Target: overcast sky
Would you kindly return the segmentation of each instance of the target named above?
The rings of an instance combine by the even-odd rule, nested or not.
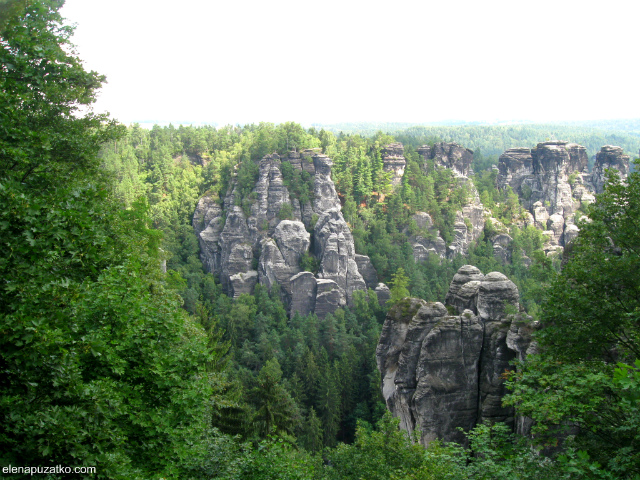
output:
[[[577,1],[407,0],[268,0],[109,0],[67,0],[61,14],[77,26],[74,42],[87,67],[108,76],[95,110],[108,111],[121,122],[232,123],[297,121],[304,124],[355,121],[400,122],[528,120],[543,121],[636,118],[640,116],[639,69],[638,63],[640,0]]]

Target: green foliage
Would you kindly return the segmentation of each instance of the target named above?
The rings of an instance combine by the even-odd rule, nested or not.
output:
[[[103,79],[93,72],[86,72],[67,44],[72,29],[62,26],[58,11],[62,2],[23,2],[23,9],[7,20],[7,27],[2,30],[1,60],[5,72],[0,93],[0,270],[3,280],[0,290],[0,422],[0,457],[2,465],[96,465],[105,478],[134,478],[154,475],[181,476],[185,463],[198,460],[204,452],[196,442],[206,431],[207,405],[211,390],[207,368],[211,359],[206,332],[179,308],[181,301],[160,272],[160,232],[151,229],[150,209],[146,201],[132,201],[124,211],[112,196],[113,188],[96,155],[104,141],[115,142],[122,131],[103,117],[78,115],[77,107],[91,102]]]
[[[304,271],[311,272],[315,274],[319,268],[319,263],[317,259],[312,255],[306,252],[302,256],[300,260],[300,268]]]
[[[575,183],[577,178],[580,173],[578,172],[572,172],[568,177],[568,183],[573,187]]]
[[[342,444],[328,454],[330,463],[326,473],[327,480],[340,479],[359,479],[364,478],[374,480],[400,479],[431,480],[460,479],[465,478],[463,470],[465,458],[461,448],[443,446],[437,442],[425,452],[424,448],[406,433],[398,428],[399,421],[386,413],[378,423],[376,431],[364,423],[358,425],[355,442],[351,445]]]
[[[291,204],[289,203],[283,203],[278,213],[278,218],[281,220],[292,220],[294,219],[293,214],[293,208]]]
[[[417,469],[423,461],[424,453],[423,449],[420,445],[412,443],[407,433],[398,429],[398,420],[393,420],[388,412],[379,422],[377,431],[370,431],[364,424],[360,424],[357,429],[355,442],[351,445],[342,444],[332,452],[330,457],[331,467],[328,472],[328,479],[358,478],[379,479],[401,478],[401,474]]]
[[[640,357],[640,331],[638,327],[638,300],[637,293],[640,288],[640,279],[637,274],[640,265],[638,228],[637,221],[640,216],[640,176],[633,172],[628,179],[628,185],[621,184],[615,175],[609,177],[610,182],[604,193],[598,196],[597,202],[587,208],[587,214],[591,221],[580,223],[581,232],[569,251],[569,261],[549,292],[545,305],[545,328],[541,340],[547,348],[560,358],[581,359],[594,355],[613,360],[615,348],[617,358]],[[575,346],[568,351],[562,346],[568,341]]]
[[[3,67],[0,92],[0,120],[4,128],[0,132],[0,176],[43,189],[59,178],[70,177],[78,170],[97,170],[93,159],[103,141],[113,138],[118,128],[104,116],[86,115],[78,118],[74,114],[80,106],[91,104],[105,77],[86,71],[76,56],[67,52],[72,29],[61,25],[60,2],[31,2],[12,6],[3,22],[0,62]]]
[[[258,436],[265,437],[271,433],[292,435],[297,426],[296,422],[300,421],[295,403],[281,383],[282,377],[282,371],[277,359],[269,359],[261,369],[257,378],[257,385],[252,392],[253,402],[256,406],[256,412],[253,419]]]
[[[387,303],[390,305],[394,305],[409,295],[408,284],[409,286],[409,279],[406,277],[404,269],[400,267],[392,277],[390,292],[390,298]]]
[[[566,423],[581,428],[556,460],[539,456],[539,444],[510,436],[501,425],[477,427],[470,435],[471,456],[456,446],[432,443],[426,451],[403,432],[384,410],[374,355],[384,314],[373,292],[355,292],[352,306],[325,317],[287,315],[279,291],[257,286],[254,295],[228,299],[212,276],[203,272],[191,219],[197,201],[204,193],[221,202],[233,186],[245,213],[250,213],[261,156],[316,147],[334,159],[334,179],[359,252],[369,254],[381,278],[391,284],[391,305],[410,294],[441,301],[458,266],[471,261],[485,271],[503,271],[516,281],[526,307],[535,308],[556,270],[541,250],[544,239],[538,229],[512,227],[512,265],[500,266],[493,257],[489,227],[466,259],[443,260],[434,255],[416,266],[407,235],[425,234],[410,217],[417,211],[429,212],[439,235],[450,244],[457,210],[469,200],[469,189],[449,172],[422,161],[415,147],[434,141],[436,130],[414,129],[393,137],[378,131],[372,138],[305,129],[294,123],[213,127],[120,127],[103,116],[79,115],[78,106],[91,104],[104,78],[84,69],[67,42],[73,30],[60,24],[58,1],[0,2],[1,63],[4,75],[0,79],[0,304],[0,458],[4,464],[96,465],[104,478],[354,479],[561,478],[632,478],[640,473],[638,402],[640,397],[637,302],[639,178],[633,173],[626,186],[614,181],[587,214],[591,218],[569,252],[572,258],[546,295],[542,314],[541,353],[510,374],[511,404],[537,421],[535,442],[544,442]],[[469,135],[455,140],[477,150],[475,182],[484,204],[506,225],[514,225],[522,211],[514,191],[497,192],[495,171],[482,171],[495,161],[493,146],[463,128],[439,131],[438,136]],[[397,139],[405,142],[406,174],[394,190],[383,167],[381,148]],[[304,203],[313,197],[313,177],[284,161],[280,167],[290,195]],[[505,145],[539,130],[499,127]],[[317,271],[317,260],[308,254],[300,260],[303,270]],[[278,212],[281,220],[294,215],[288,203]],[[323,451],[328,463],[323,467],[318,452]],[[526,269],[523,254],[534,260]]]
[[[470,453],[463,478],[507,480],[515,478],[525,480],[590,479],[612,479],[617,477],[601,468],[601,465],[593,461],[585,451],[576,450],[573,446],[566,445],[563,454],[552,458],[543,455],[539,446],[531,442],[528,438],[513,434],[506,425],[498,423],[493,425],[479,425],[468,434]]]
[[[299,200],[303,204],[309,202],[313,197],[313,187],[314,189],[313,177],[308,172],[298,170],[293,168],[290,162],[284,161],[279,165],[283,176],[283,180],[285,185],[289,191],[290,196]]]
[[[203,463],[192,466],[190,478],[237,480],[319,480],[323,479],[322,470],[322,461],[320,457],[311,455],[298,449],[286,439],[271,436],[254,445],[250,443],[241,443],[233,438],[215,431],[207,436],[206,441],[209,453]]]
[[[568,262],[547,291],[541,309],[544,328],[536,335],[541,346],[540,356],[529,358],[518,374],[513,374],[510,383],[513,392],[508,400],[523,414],[535,418],[537,432],[555,433],[560,425],[573,425],[579,427],[574,443],[591,459],[617,478],[633,478],[640,473],[640,452],[636,379],[636,369],[628,366],[637,360],[640,347],[637,317],[638,306],[638,229],[636,225],[640,206],[640,177],[634,172],[624,185],[611,176],[609,186],[587,210],[591,221],[580,223],[581,232],[568,250]]]

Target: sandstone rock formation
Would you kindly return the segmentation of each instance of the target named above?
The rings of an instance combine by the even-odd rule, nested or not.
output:
[[[630,171],[630,157],[624,154],[623,149],[620,147],[607,145],[602,147],[600,152],[597,153],[592,174],[591,183],[593,184],[596,194],[602,193],[606,182],[606,178],[605,174],[607,169],[617,170],[619,176],[622,180],[626,179]]]
[[[547,253],[559,251],[577,234],[574,218],[577,209],[584,203],[591,203],[596,200],[594,195],[602,192],[604,183],[604,171],[609,168],[617,170],[623,180],[629,174],[629,159],[619,147],[605,146],[597,155],[592,173],[588,173],[588,156],[585,148],[577,144],[559,141],[549,141],[537,145],[534,149],[520,148],[513,148],[504,152],[499,159],[497,183],[499,189],[503,190],[509,187],[518,195],[522,204],[534,218],[534,225],[548,235],[549,239],[544,248]]]
[[[512,237],[506,234],[499,234],[492,239],[493,251],[493,255],[499,262],[503,264],[507,264],[511,262],[511,252],[509,247],[513,240]]]
[[[426,260],[431,253],[435,254],[443,258],[447,257],[451,258],[458,254],[466,255],[471,244],[478,240],[484,228],[485,214],[484,208],[480,201],[477,190],[469,178],[473,173],[471,166],[473,159],[473,152],[455,143],[440,142],[430,146],[425,145],[417,150],[422,157],[424,170],[427,171],[429,163],[433,162],[435,168],[445,168],[451,170],[455,175],[459,187],[466,186],[470,193],[470,198],[468,204],[463,206],[461,211],[457,211],[454,227],[454,239],[448,247],[434,226],[431,217],[425,212],[417,212],[413,218],[421,232],[408,239],[413,248],[414,260],[418,262]]]
[[[258,282],[268,287],[279,286],[282,298],[291,313],[298,312],[305,314],[314,312],[321,317],[351,303],[354,291],[379,287],[376,272],[368,257],[355,254],[353,237],[341,213],[341,205],[331,178],[332,159],[315,151],[306,150],[300,153],[292,151],[285,159],[276,154],[264,156],[259,164],[259,174],[249,199],[241,199],[234,178],[223,202],[207,196],[200,199],[193,218],[193,227],[199,239],[203,264],[206,270],[218,276],[225,292],[236,298],[243,293],[251,293]],[[281,162],[290,162],[292,168],[312,174],[314,198],[306,203],[292,197],[283,180]],[[314,256],[319,267],[317,274],[302,271],[301,263],[305,256]],[[284,210],[292,213],[293,219],[281,219]],[[383,297],[384,288],[380,287]],[[360,272],[361,268],[366,278]]]
[[[447,252],[447,247],[445,242],[440,236],[440,234],[434,225],[431,216],[425,212],[418,212],[411,217],[415,222],[420,232],[408,238],[412,246],[414,261],[419,262],[426,261],[431,253],[445,259]]]
[[[441,142],[430,146],[426,145],[419,148],[418,152],[423,158],[425,162],[425,168],[427,160],[433,160],[435,165],[452,170],[456,176],[467,177],[473,174],[471,167],[473,160],[473,151],[454,143]]]
[[[401,183],[406,165],[406,160],[404,156],[404,147],[401,143],[387,144],[382,150],[383,170],[391,174],[391,184],[395,187]]]
[[[517,287],[501,273],[494,272],[484,275],[475,267],[465,264],[454,276],[445,301],[449,308],[440,303],[408,298],[393,307],[389,312],[385,321],[376,354],[378,367],[382,378],[382,392],[388,408],[400,421],[401,428],[411,432],[419,430],[421,443],[426,446],[435,439],[465,443],[465,438],[458,428],[467,431],[481,421],[502,421],[516,428],[513,410],[502,406],[501,400],[505,393],[503,372],[511,368],[510,361],[515,358],[523,358],[535,348],[530,335],[535,326],[524,314],[519,313],[519,297]]]

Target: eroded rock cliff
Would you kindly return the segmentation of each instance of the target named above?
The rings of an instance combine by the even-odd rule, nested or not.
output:
[[[505,393],[503,372],[512,368],[510,362],[515,358],[522,359],[536,348],[530,337],[535,325],[529,317],[519,311],[519,294],[516,286],[501,273],[494,272],[484,275],[475,266],[465,265],[455,274],[446,297],[447,308],[441,303],[408,298],[393,307],[387,315],[376,352],[377,363],[382,379],[382,391],[387,407],[400,421],[401,428],[411,432],[418,429],[421,443],[426,446],[435,439],[465,443],[465,436],[459,429],[467,431],[482,421],[503,421],[515,428],[525,423],[515,421],[513,409],[502,406],[501,400]]]
[[[200,199],[193,218],[193,225],[200,242],[202,261],[205,269],[218,276],[225,292],[234,297],[252,292],[258,282],[268,287],[279,286],[282,298],[291,313],[315,313],[322,317],[351,302],[355,291],[367,288],[385,290],[378,283],[377,275],[368,257],[355,254],[353,237],[341,213],[341,205],[331,178],[332,159],[314,151],[291,152],[285,159],[276,154],[264,156],[259,163],[258,176],[251,194],[246,199],[239,198],[239,189],[234,177],[223,201],[206,196]],[[288,162],[294,170],[308,174],[313,184],[313,199],[302,200],[291,193],[285,184],[282,172],[282,162]],[[304,258],[317,266],[317,272],[304,272],[302,266]]]
[[[418,212],[412,217],[421,232],[410,237],[409,241],[413,249],[414,260],[418,262],[426,260],[430,254],[435,254],[443,258],[447,257],[451,258],[458,254],[466,255],[471,244],[477,241],[484,229],[485,211],[475,187],[469,177],[474,174],[471,168],[474,152],[455,143],[440,142],[430,146],[426,145],[419,148],[418,152],[422,158],[422,168],[427,172],[431,167],[452,170],[459,188],[466,186],[469,193],[469,200],[456,215],[454,226],[454,239],[447,246],[440,233],[434,226],[431,216],[425,212]]]
[[[584,147],[574,143],[559,141],[540,142],[535,149],[513,148],[504,152],[499,159],[497,183],[499,189],[504,190],[510,187],[520,198],[521,203],[528,212],[525,224],[529,223],[544,231],[549,239],[544,248],[547,254],[559,251],[572,239],[577,235],[578,229],[575,223],[575,215],[581,205],[595,201],[595,195],[603,191],[605,180],[604,172],[608,169],[616,169],[623,180],[629,174],[629,156],[625,155],[620,147],[604,146],[596,156],[593,172],[588,172],[588,155]]]
[[[406,159],[404,156],[404,146],[400,143],[392,143],[384,146],[381,153],[383,162],[383,168],[385,172],[390,173],[391,178],[390,179],[392,186],[396,186],[400,184],[406,167]]]
[[[620,178],[624,180],[629,175],[630,169],[630,157],[626,155],[621,147],[607,145],[602,147],[600,152],[597,153],[592,173],[591,182],[594,188],[596,194],[602,193],[606,182],[606,178],[605,174],[607,169],[611,169],[617,171]]]

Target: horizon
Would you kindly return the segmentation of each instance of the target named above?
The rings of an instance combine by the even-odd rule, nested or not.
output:
[[[616,131],[623,131],[618,128],[607,127],[603,124],[622,122],[638,123],[638,127],[629,132],[640,132],[640,116],[625,118],[550,121],[512,120],[479,121],[449,120],[426,122],[409,122],[355,121],[339,121],[330,123],[316,122],[301,122],[294,120],[290,120],[279,122],[262,121],[238,123],[223,123],[215,122],[179,120],[175,121],[137,120],[122,123],[127,126],[137,125],[148,130],[154,126],[165,127],[171,125],[175,127],[184,126],[202,127],[207,126],[218,128],[229,126],[241,128],[250,125],[257,125],[261,123],[271,123],[277,125],[289,122],[297,123],[306,129],[313,128],[338,128],[344,126],[374,127],[379,124],[391,126],[400,130],[413,127],[494,127],[515,125],[526,126],[581,126],[588,128]],[[385,133],[392,132],[388,129]]]

